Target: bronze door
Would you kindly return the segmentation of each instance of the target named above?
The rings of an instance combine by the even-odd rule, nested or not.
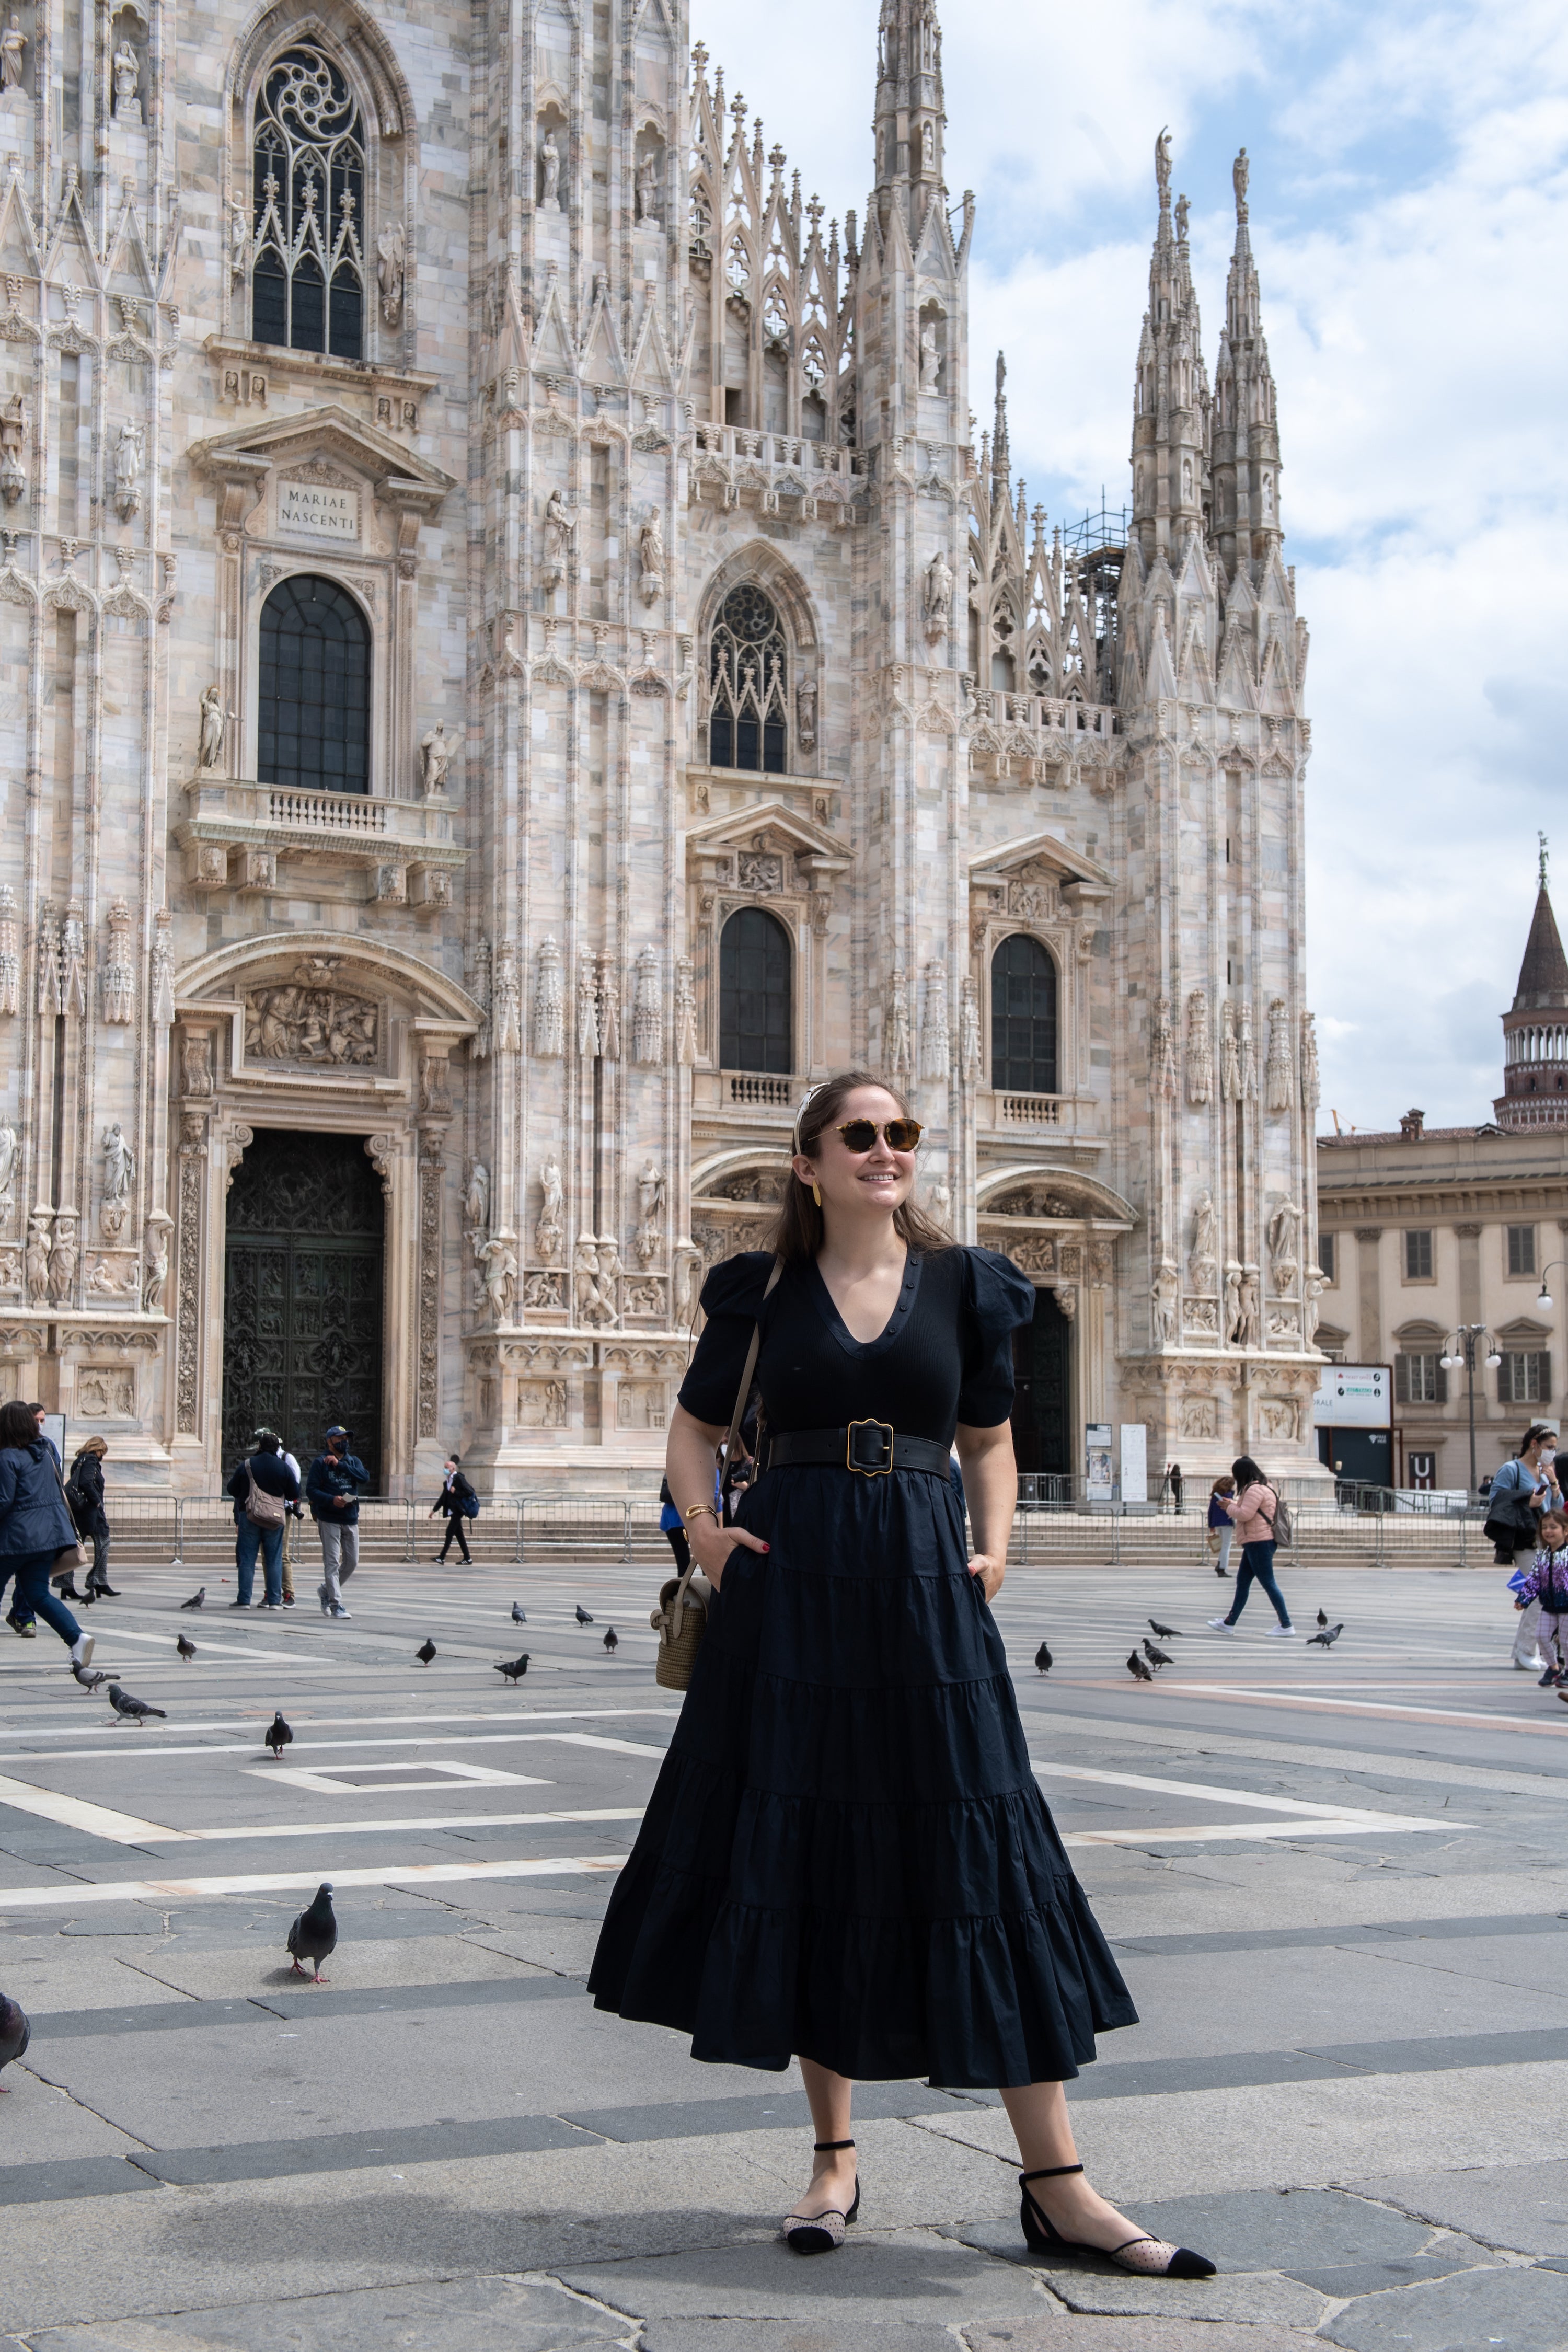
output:
[[[252,1433],[260,1425],[276,1430],[305,1470],[334,1421],[347,1425],[376,1493],[381,1482],[384,1204],[380,1182],[358,1137],[258,1130],[236,1171],[227,1204],[224,1358],[223,1455],[225,1474],[249,1451]]]
[[[1012,1423],[1019,1472],[1068,1475],[1073,1472],[1070,1384],[1070,1326],[1049,1288],[1036,1288],[1033,1323],[1014,1332],[1016,1392]]]

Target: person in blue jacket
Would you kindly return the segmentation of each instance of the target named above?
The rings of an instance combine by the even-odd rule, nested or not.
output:
[[[323,1557],[323,1580],[317,1591],[323,1615],[347,1621],[350,1613],[342,1604],[342,1585],[353,1574],[358,1564],[358,1490],[370,1485],[369,1474],[361,1461],[349,1450],[351,1433],[342,1424],[334,1424],[326,1432],[324,1451],[314,1458],[306,1477],[306,1497],[318,1528]]]
[[[233,1499],[237,1538],[237,1598],[230,1608],[251,1607],[257,1558],[262,1557],[264,1585],[263,1609],[277,1609],[282,1605],[282,1555],[287,1507],[299,1500],[299,1481],[283,1452],[280,1437],[268,1428],[259,1428],[253,1433],[253,1453],[237,1465],[225,1488]],[[247,1503],[253,1486],[280,1507],[275,1525],[259,1525],[247,1513]]]
[[[0,1408],[0,1592],[14,1577],[16,1583],[16,1612],[43,1619],[68,1646],[73,1665],[86,1667],[93,1652],[93,1637],[83,1633],[74,1615],[51,1590],[49,1577],[58,1552],[78,1543],[77,1531],[65,1501],[58,1455],[39,1432],[34,1413],[26,1403],[14,1401]]]

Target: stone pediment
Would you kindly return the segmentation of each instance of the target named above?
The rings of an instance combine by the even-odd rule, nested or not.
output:
[[[984,1220],[1004,1217],[1038,1222],[1087,1221],[1130,1230],[1142,1222],[1136,1208],[1107,1184],[1079,1171],[1028,1162],[984,1171],[976,1187],[977,1214]]]
[[[853,862],[838,841],[826,829],[778,802],[759,803],[709,819],[687,832],[688,873],[702,883],[759,895],[819,893],[829,890],[835,876],[847,871]]]
[[[1052,833],[1043,831],[974,857],[970,866],[971,887],[997,887],[1024,877],[1024,869],[1037,866],[1063,885],[1079,882],[1109,891],[1112,878],[1109,870]]]
[[[320,1013],[320,1006],[301,1007],[292,999],[274,1002],[279,992],[313,990],[353,1007],[353,1022],[338,1024],[366,1046],[364,1014],[383,995],[398,999],[423,1023],[458,1036],[476,1034],[483,1024],[483,1010],[462,988],[426,961],[399,947],[360,935],[303,929],[234,941],[182,968],[175,976],[176,1006],[230,1000],[247,1005],[247,1018],[272,1023],[266,1044],[282,1059],[300,1042],[290,1034],[293,1024],[303,1036],[308,1013]],[[351,1061],[356,1055],[347,1047],[333,1058]]]
[[[194,445],[189,453],[193,465],[220,479],[249,478],[259,491],[274,467],[286,471],[311,464],[346,467],[355,480],[369,479],[377,496],[396,504],[417,503],[432,513],[456,484],[453,478],[387,435],[365,424],[334,402],[289,415],[272,417]]]

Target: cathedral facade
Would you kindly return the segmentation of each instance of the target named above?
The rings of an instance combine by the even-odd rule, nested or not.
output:
[[[832,224],[689,35],[682,0],[531,0],[516,11],[279,0],[250,13],[163,0],[21,0],[0,40],[0,1379],[106,1436],[121,1478],[207,1492],[259,1421],[300,1448],[342,1418],[387,1493],[424,1485],[450,1446],[498,1489],[642,1487],[658,1461],[706,1263],[759,1242],[805,1087],[850,1062],[886,1071],[925,1121],[921,1196],[957,1236],[1007,1252],[1037,1287],[1018,1356],[1021,1466],[1073,1478],[1093,1424],[1144,1424],[1149,1453],[1197,1475],[1248,1445],[1286,1472],[1312,1461],[1316,1054],[1303,989],[1304,630],[1282,553],[1279,429],[1238,158],[1236,245],[1212,384],[1163,137],[1147,310],[1133,373],[1130,509],[1053,530],[1012,478],[1002,364],[990,428],[974,446],[965,291],[975,204],[946,190],[941,35],[931,0],[882,0],[868,205]]]

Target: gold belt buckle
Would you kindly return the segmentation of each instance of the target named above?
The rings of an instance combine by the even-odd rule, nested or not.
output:
[[[872,1419],[851,1422],[847,1429],[845,1466],[856,1474],[873,1477],[891,1475],[896,1433],[893,1425]],[[868,1468],[853,1458],[854,1432],[862,1427],[873,1427],[886,1432],[887,1459],[885,1466],[880,1468]]]

